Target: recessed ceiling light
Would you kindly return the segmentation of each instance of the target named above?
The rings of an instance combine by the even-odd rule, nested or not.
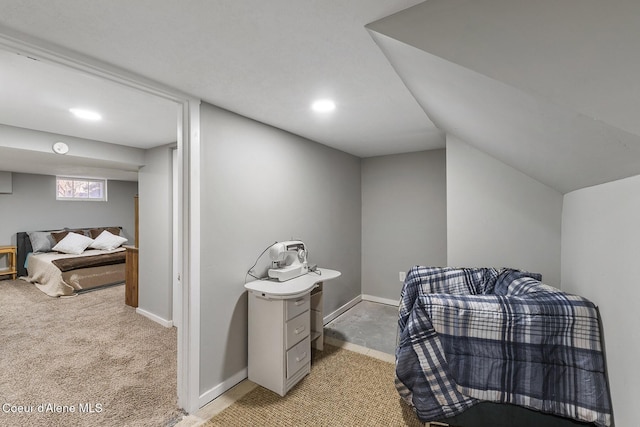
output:
[[[329,99],[323,99],[313,102],[313,103],[311,107],[314,111],[323,113],[328,112],[334,111],[336,107],[335,102]]]
[[[98,113],[93,111],[75,108],[71,108],[69,111],[77,117],[82,119],[95,121],[100,120],[101,120],[102,116]]]

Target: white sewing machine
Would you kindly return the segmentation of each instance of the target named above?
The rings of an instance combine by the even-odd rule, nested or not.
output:
[[[269,254],[272,261],[272,267],[268,271],[268,276],[279,281],[284,281],[307,274],[308,270],[307,255],[306,245],[301,241],[285,241],[276,243],[270,247]]]

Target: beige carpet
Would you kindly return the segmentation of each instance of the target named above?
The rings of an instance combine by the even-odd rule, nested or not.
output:
[[[204,424],[205,427],[254,426],[338,426],[342,427],[383,426],[423,426],[413,412],[399,397],[393,383],[394,373],[394,365],[361,354],[331,346],[326,346],[323,352],[314,351],[311,373],[290,391],[284,398],[262,387],[256,388]]]
[[[176,328],[166,328],[136,313],[134,309],[124,304],[124,285],[117,286],[66,298],[53,298],[47,296],[28,283],[19,281],[0,281],[0,406],[0,426],[171,426],[183,416],[176,406]],[[19,413],[20,407],[34,412]]]

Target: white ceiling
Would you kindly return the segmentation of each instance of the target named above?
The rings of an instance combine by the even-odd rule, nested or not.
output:
[[[526,2],[507,0],[430,0],[369,25],[372,34],[425,111],[439,128],[462,139],[487,153],[563,193],[577,189],[640,174],[640,122],[636,119],[640,106],[640,56],[637,49],[640,36],[640,2],[625,0],[541,0]]]
[[[444,137],[424,113],[365,29],[365,24],[420,2],[405,0],[400,1],[366,0],[343,2],[274,1],[180,2],[168,0],[140,1],[118,0],[113,1],[55,0],[46,2],[0,0],[0,33],[24,34],[100,60],[192,95],[213,104],[358,156],[371,156],[444,147]],[[175,129],[166,128],[165,102],[157,102],[143,114],[138,107],[145,101],[125,98],[124,91],[111,88],[91,77],[74,75],[67,81],[63,71],[55,66],[0,54],[1,77],[18,81],[0,95],[12,100],[11,107],[0,110],[0,123],[32,128],[139,147],[165,143],[169,137],[175,141]],[[66,120],[66,107],[78,99],[94,101],[115,122],[88,129]],[[320,116],[310,110],[311,101],[319,97],[331,97],[338,106],[332,114]],[[131,113],[131,122],[121,115]]]
[[[58,46],[151,79],[229,110],[362,157],[444,147],[444,132],[455,134],[484,151],[563,192],[640,172],[640,123],[635,117],[640,109],[640,57],[636,52],[640,33],[640,2],[629,0],[545,0],[518,3],[511,0],[443,0],[411,1],[355,0],[344,2],[276,0],[263,1],[81,0],[17,0],[0,0],[0,34],[31,36],[53,50]],[[137,96],[104,86],[88,98],[104,101],[105,117],[117,118],[110,130],[81,128],[71,122],[63,128],[62,105],[79,98],[93,78],[74,74],[66,81],[63,70],[22,57],[0,54],[1,103],[0,122],[141,148],[175,139],[175,129],[165,125],[173,119],[139,106]],[[338,109],[328,116],[313,115],[308,106],[317,97],[334,97]],[[59,100],[45,105],[40,94]],[[12,73],[10,87],[6,88],[4,73]],[[156,100],[160,111],[172,104]],[[140,133],[129,126],[145,123]],[[45,77],[29,65],[42,67]]]
[[[176,141],[178,109],[177,104],[159,97],[129,88],[113,82],[55,64],[37,60],[11,52],[0,50],[0,97],[3,101],[0,105],[0,123],[7,125],[146,149]],[[102,120],[96,122],[79,120],[69,112],[69,108],[80,108],[101,112]]]
[[[577,189],[640,174],[640,137],[548,101],[540,96],[535,96],[378,33],[373,33],[376,39],[425,110],[440,128],[543,183],[563,193]]]
[[[640,122],[637,117],[640,106],[640,57],[638,45],[640,40],[640,2],[635,0],[539,0],[533,1],[491,0],[430,0],[375,24],[376,28],[399,40],[446,60],[533,95],[542,97],[553,103],[640,136]]]

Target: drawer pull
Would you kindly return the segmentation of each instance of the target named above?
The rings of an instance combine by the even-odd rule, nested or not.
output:
[[[307,358],[307,354],[305,351],[303,354],[295,358],[296,362],[299,362],[306,359]]]
[[[300,300],[296,300],[294,304],[296,305],[294,306],[299,306],[304,304],[305,303],[305,299],[298,299]]]
[[[306,329],[304,325],[302,326],[301,326],[295,329],[294,332],[297,335],[301,333]]]

